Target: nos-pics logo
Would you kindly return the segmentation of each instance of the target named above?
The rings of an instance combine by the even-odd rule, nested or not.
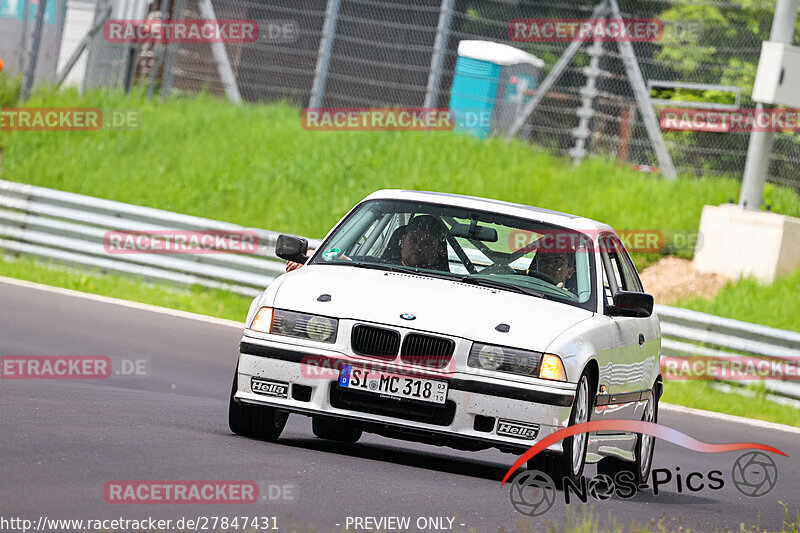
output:
[[[730,470],[730,481],[741,494],[750,497],[759,497],[768,494],[778,482],[778,467],[772,457],[758,450],[764,450],[786,456],[781,451],[766,445],[754,443],[707,444],[670,428],[653,423],[630,421],[596,421],[577,425],[557,431],[531,447],[509,470],[504,478],[503,483],[523,464],[532,457],[555,442],[574,434],[601,430],[621,430],[647,434],[663,439],[693,450],[708,453],[716,453],[750,448],[736,459]],[[652,469],[649,486],[645,483],[637,488],[632,472],[620,471],[614,477],[602,474],[590,479],[582,476],[576,483],[568,477],[563,479],[563,495],[566,505],[570,503],[572,494],[585,504],[590,496],[595,500],[604,501],[615,495],[621,498],[632,498],[638,490],[652,487],[654,495],[658,496],[660,487],[669,486],[679,493],[722,489],[726,483],[722,470],[712,470],[708,472],[683,472],[677,467],[673,470],[665,468]],[[518,512],[532,517],[544,514],[554,505],[557,495],[556,485],[550,476],[538,470],[527,470],[517,475],[511,484],[510,497],[511,504]]]

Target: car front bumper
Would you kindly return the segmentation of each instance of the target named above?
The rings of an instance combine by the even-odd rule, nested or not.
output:
[[[575,391],[575,384],[559,383],[557,387],[535,386],[500,379],[454,372],[439,376],[429,372],[426,377],[448,381],[447,403],[443,406],[385,399],[376,394],[355,392],[337,387],[340,364],[364,365],[376,362],[340,353],[244,336],[240,345],[236,400],[245,403],[268,406],[306,415],[335,417],[359,422],[368,431],[409,436],[409,440],[421,440],[410,435],[427,436],[427,440],[444,444],[461,443],[467,448],[496,447],[504,451],[515,452],[526,449],[542,438],[567,426]],[[288,384],[287,397],[277,397],[253,391],[251,384],[253,378]],[[500,421],[539,426],[534,438],[525,438],[500,434]],[[560,441],[548,449],[561,452]],[[392,367],[378,362],[388,370]]]

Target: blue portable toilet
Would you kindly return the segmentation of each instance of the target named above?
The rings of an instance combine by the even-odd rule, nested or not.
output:
[[[449,106],[456,119],[455,131],[466,132],[483,139],[491,134],[500,135],[506,132],[530,95],[525,92],[537,87],[544,61],[533,55],[508,45],[488,41],[464,40],[459,43],[458,53]]]

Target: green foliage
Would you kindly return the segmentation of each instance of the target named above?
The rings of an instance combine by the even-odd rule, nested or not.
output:
[[[186,287],[173,285],[166,283],[154,283],[131,277],[101,273],[93,270],[73,268],[24,256],[20,257],[4,256],[0,253],[0,276],[15,278],[98,295],[113,297],[243,322],[246,317],[251,298],[221,290],[209,289],[200,286]]]
[[[142,94],[124,95],[117,92],[90,92],[82,97],[72,90],[63,92],[38,91],[27,105],[77,106],[141,110],[142,127],[129,131],[59,132],[9,132],[1,176],[6,179],[268,229],[320,237],[361,198],[380,188],[407,188],[468,194],[557,209],[604,221],[619,229],[697,230],[702,205],[723,203],[738,197],[739,183],[733,179],[681,178],[673,182],[638,172],[617,162],[595,158],[576,166],[536,146],[492,140],[485,142],[451,132],[316,132],[302,129],[298,109],[284,104],[235,106],[211,97],[175,98],[163,103],[148,103]],[[771,186],[769,197],[774,211],[800,216],[800,198],[789,189]],[[660,256],[637,257],[639,267]],[[690,258],[692,250],[681,250],[677,253]]]
[[[22,77],[20,76],[11,76],[7,74],[0,73],[0,108],[13,107],[17,104],[20,92]]]
[[[665,383],[662,401],[674,404],[687,406],[710,411],[751,418],[794,426],[800,426],[800,410],[791,408],[768,400],[762,395],[750,396],[734,393],[725,393],[714,390],[708,382],[700,381],[682,381],[672,380]]]
[[[790,275],[780,278],[770,285],[764,285],[753,279],[745,279],[727,283],[711,300],[697,299],[679,302],[677,305],[699,311],[744,321],[757,323],[777,328],[800,332],[800,301],[797,297],[800,292],[800,268]]]
[[[315,132],[302,129],[298,109],[284,104],[233,106],[205,95],[148,103],[141,93],[91,92],[82,97],[74,91],[55,92],[39,90],[27,105],[142,110],[142,127],[129,131],[61,132],[10,132],[3,159],[2,178],[258,227],[320,237],[361,198],[379,188],[407,188],[469,194],[572,212],[607,222],[616,228],[696,231],[703,204],[718,204],[738,196],[739,183],[734,179],[682,178],[672,182],[638,172],[615,162],[594,157],[577,166],[536,146],[492,140],[485,142],[450,132]],[[122,277],[55,268],[25,258],[0,262],[2,275],[239,320],[244,317],[250,299],[219,291],[171,288]],[[795,300],[800,285],[800,273],[764,289],[747,282],[724,288],[712,302],[695,301],[684,304],[699,310],[797,330],[800,313]],[[790,189],[770,185],[765,193],[774,210],[800,216],[800,197]],[[689,391],[669,397],[672,401],[698,407],[720,409],[718,395]],[[750,410],[735,413],[753,417],[770,410],[749,399]],[[639,268],[660,255],[636,257]],[[692,250],[679,250],[679,255],[690,256]]]
[[[7,74],[0,73],[0,110],[16,106],[19,98],[22,78],[19,76],[11,76]],[[0,125],[0,153],[2,151],[7,134]]]
[[[742,107],[752,107],[753,103],[749,100],[756,74],[761,42],[768,39],[774,10],[774,3],[747,0],[734,0],[722,4],[674,3],[659,15],[666,25],[693,25],[701,31],[676,36],[666,31],[661,47],[654,57],[665,71],[659,74],[664,79],[675,79],[698,83],[704,83],[739,87],[742,91]],[[665,139],[676,147],[671,151],[676,166],[697,168],[705,175],[721,174],[740,175],[743,168],[749,137],[746,133],[715,133],[682,131],[666,133]],[[796,135],[778,134],[775,139],[773,153],[785,156],[800,152],[800,138]],[[770,175],[787,180],[796,180],[796,162],[783,158],[773,158],[769,171]],[[680,89],[674,100],[731,103],[732,94],[718,102],[720,95],[710,91],[692,95],[690,90]]]

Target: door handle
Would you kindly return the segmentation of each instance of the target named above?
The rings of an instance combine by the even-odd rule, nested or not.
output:
[[[639,335],[638,341],[640,346],[644,344],[645,340],[645,338],[643,334],[641,332]]]

